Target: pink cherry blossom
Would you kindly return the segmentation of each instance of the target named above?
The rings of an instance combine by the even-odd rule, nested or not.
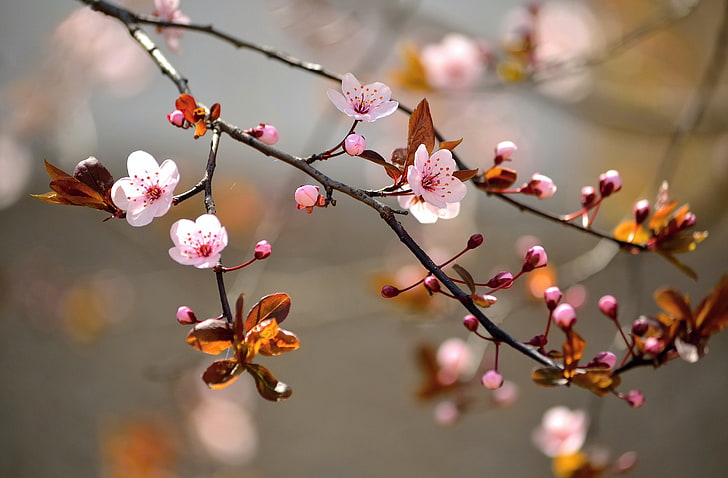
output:
[[[421,52],[420,59],[424,68],[427,81],[429,85],[435,88],[442,88],[455,89],[472,87],[479,79],[484,70],[483,55],[481,50],[475,42],[463,35],[453,33],[445,36],[440,43],[425,46]]]
[[[553,314],[553,319],[555,324],[561,328],[565,330],[569,329],[573,326],[576,321],[576,314],[573,306],[567,303],[564,303],[559,305],[554,309]]]
[[[466,342],[459,338],[449,338],[439,345],[436,355],[436,359],[439,366],[438,375],[438,379],[442,384],[449,385],[455,383],[461,375],[462,375],[471,367],[474,358]]]
[[[449,204],[458,203],[463,199],[467,191],[466,186],[452,174],[457,168],[451,152],[445,148],[435,152],[430,156],[425,145],[421,144],[415,152],[414,164],[408,169],[407,180],[415,196],[419,196],[426,202],[438,209],[447,208]]]
[[[162,21],[186,24],[190,24],[190,19],[179,10],[179,0],[154,0],[155,8],[152,14],[157,17]],[[166,42],[169,48],[175,53],[179,53],[179,39],[183,36],[184,30],[177,28],[172,28],[168,27],[164,28],[159,27],[158,32],[163,33]]]
[[[228,240],[227,231],[221,224],[216,216],[212,214],[203,214],[194,221],[183,219],[179,220],[172,225],[170,235],[175,247],[169,248],[169,254],[172,259],[184,265],[192,265],[200,269],[214,267],[220,259],[222,250],[226,247]]]
[[[429,224],[434,223],[439,219],[450,219],[456,217],[459,213],[460,207],[460,203],[448,203],[445,208],[438,208],[428,203],[419,196],[399,196],[398,201],[401,207],[408,210],[421,224]]]
[[[391,114],[398,108],[398,102],[390,100],[391,96],[391,91],[389,87],[381,82],[377,82],[366,85],[362,84],[352,73],[347,73],[343,76],[342,85],[343,94],[330,88],[327,93],[329,98],[340,111],[358,121],[371,122]]]
[[[550,457],[562,456],[572,454],[580,450],[586,438],[589,418],[584,410],[571,410],[560,405],[547,410],[543,416],[541,425],[533,431],[532,438],[534,443],[541,452]]]
[[[165,160],[160,166],[150,153],[142,151],[135,151],[128,156],[127,163],[129,177],[125,177],[116,181],[111,190],[112,199],[115,205],[126,212],[126,218],[128,223],[133,226],[143,226],[149,224],[155,217],[159,217],[167,213],[172,203],[174,189],[179,181],[179,173],[176,164],[170,159]]]

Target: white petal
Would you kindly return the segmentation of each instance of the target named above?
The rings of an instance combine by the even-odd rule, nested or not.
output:
[[[340,93],[330,88],[327,92],[328,97],[332,102],[336,108],[345,114],[352,116],[354,112],[353,108],[348,100]]]
[[[203,214],[196,219],[195,223],[196,227],[205,232],[210,232],[217,233],[221,228],[221,224],[218,219],[216,215],[212,214]]]
[[[372,117],[369,121],[373,121],[379,118],[385,117],[393,113],[398,109],[399,103],[395,101],[388,101],[383,103],[377,107],[370,110],[370,116]]]
[[[698,349],[695,345],[688,343],[684,341],[679,338],[675,339],[675,346],[678,353],[681,358],[687,362],[694,363],[698,361],[700,357]]]
[[[170,186],[170,191],[173,191],[179,181],[179,173],[177,165],[174,161],[170,159],[166,159],[159,167],[160,174],[159,181],[161,184]]]
[[[458,216],[460,209],[460,202],[455,202],[453,203],[448,203],[446,208],[439,209],[438,214],[440,218],[445,219],[450,219]]]
[[[125,211],[128,209],[129,203],[127,197],[130,196],[128,192],[128,188],[132,188],[130,178],[122,178],[117,180],[112,187],[111,196],[114,204],[121,209]]]
[[[432,208],[429,204],[425,202],[420,200],[415,203],[411,206],[409,210],[418,221],[423,224],[430,224],[434,223],[438,220],[439,216],[436,208]]]
[[[342,91],[345,95],[348,90],[353,96],[355,95],[354,91],[360,92],[362,84],[351,72],[345,74],[342,78]]]
[[[196,223],[188,219],[180,219],[173,224],[170,229],[170,235],[171,239],[176,246],[186,243],[184,241],[188,234],[196,234]]]
[[[130,176],[134,176],[136,174],[142,175],[148,173],[159,171],[159,165],[152,155],[144,151],[139,150],[129,154],[127,161],[127,167]]]

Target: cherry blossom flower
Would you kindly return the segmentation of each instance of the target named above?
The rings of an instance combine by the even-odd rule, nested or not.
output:
[[[483,73],[484,67],[482,51],[475,42],[463,35],[453,33],[445,36],[440,43],[425,46],[422,50],[420,59],[424,68],[427,83],[434,88],[444,88],[455,89],[472,87]]]
[[[192,265],[200,269],[214,267],[220,259],[222,250],[226,247],[228,240],[227,231],[221,224],[216,216],[212,214],[203,214],[194,221],[183,219],[179,220],[172,225],[170,235],[175,246],[169,249],[170,258],[183,265]]]
[[[460,203],[448,203],[445,208],[438,208],[427,202],[419,196],[398,196],[398,202],[403,209],[408,209],[417,220],[423,224],[429,224],[434,223],[439,219],[450,219],[456,217],[459,213],[460,207]]]
[[[358,121],[372,122],[379,118],[392,114],[398,107],[398,102],[390,100],[392,92],[388,86],[380,82],[364,85],[351,73],[347,73],[343,76],[342,85],[342,94],[332,89],[327,92],[329,98],[340,111]]]
[[[172,203],[174,189],[179,181],[179,174],[178,169],[174,161],[167,159],[160,166],[151,154],[143,151],[135,151],[128,156],[127,163],[129,176],[117,180],[112,187],[111,196],[115,205],[126,212],[126,219],[131,226],[144,226],[150,223],[155,217],[159,217],[167,213]]]
[[[157,17],[162,21],[186,24],[190,24],[190,18],[183,14],[179,9],[179,0],[154,0],[155,8],[152,15]],[[166,28],[158,27],[158,33],[163,33],[166,42],[169,48],[175,53],[179,53],[179,39],[183,36],[184,30],[177,28]]]
[[[451,152],[445,149],[438,150],[430,156],[425,145],[421,144],[415,152],[414,164],[408,169],[407,179],[414,195],[435,208],[439,210],[451,208],[451,204],[459,204],[467,192],[466,186],[452,174],[457,168]],[[451,209],[443,215],[449,215],[453,213],[453,209]],[[416,204],[410,204],[410,210]],[[444,217],[438,212],[438,217]]]
[[[532,438],[534,443],[541,452],[550,457],[562,456],[575,453],[581,449],[586,438],[589,419],[587,413],[582,410],[571,410],[562,406],[557,406],[546,411],[543,416],[541,425],[533,431]]]

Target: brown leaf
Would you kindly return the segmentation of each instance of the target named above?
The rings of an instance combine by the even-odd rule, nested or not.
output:
[[[277,402],[290,397],[292,393],[292,389],[286,384],[277,380],[266,367],[256,364],[250,363],[246,370],[254,377],[259,394],[264,398],[271,401]]]
[[[247,345],[253,349],[253,354],[260,353],[267,356],[278,355],[282,353],[295,350],[299,348],[300,344],[296,336],[292,333],[279,328],[275,319],[271,318],[262,321],[258,324],[246,334],[245,341]]]
[[[511,169],[502,167],[497,167],[489,169],[485,173],[486,187],[489,189],[506,189],[515,183],[517,179],[517,172]]]
[[[461,137],[460,139],[452,141],[444,141],[439,143],[438,148],[441,149],[446,149],[452,152],[463,140]]]
[[[595,370],[576,374],[572,379],[571,383],[583,388],[589,390],[599,396],[604,396],[612,392],[620,384],[621,380],[619,376],[613,376],[611,371],[599,371]]]
[[[209,117],[210,121],[213,121],[219,118],[220,116],[221,111],[221,107],[219,103],[214,103],[211,107]]]
[[[245,330],[249,331],[263,320],[270,318],[276,319],[278,324],[282,323],[287,316],[289,312],[291,304],[291,299],[286,293],[276,293],[261,298],[259,302],[255,304],[248,314],[245,324]]]
[[[571,379],[574,375],[579,361],[582,357],[587,342],[577,334],[573,329],[566,330],[567,338],[562,347],[564,356],[563,358],[564,368],[563,374],[564,378]]]
[[[175,102],[175,107],[179,110],[183,112],[187,121],[193,124],[197,122],[195,118],[194,112],[197,107],[196,100],[192,96],[185,94],[181,94]]]
[[[558,386],[567,384],[568,380],[564,378],[563,370],[555,367],[542,367],[544,368],[539,368],[533,371],[531,375],[532,380],[539,386],[548,387]]]
[[[74,169],[73,177],[86,184],[103,196],[110,195],[110,191],[114,183],[113,177],[106,167],[96,158],[92,156],[78,163]]]
[[[116,207],[111,201],[109,196],[108,191],[99,191],[78,179],[61,170],[47,161],[45,161],[46,170],[51,179],[50,186],[53,191],[44,194],[31,196],[46,202],[56,204],[88,207],[108,212],[117,217],[123,217],[123,212]]]
[[[697,329],[698,327],[701,335],[706,337],[711,335],[720,331],[728,325],[728,275],[724,275],[716,287],[711,292],[697,307],[694,315]]]
[[[407,157],[407,148],[398,148],[393,150],[390,159],[392,164],[396,166],[403,167],[406,161]]]
[[[477,175],[478,169],[472,169],[468,170],[461,170],[455,171],[451,174],[462,182],[465,182],[471,179]]]
[[[692,322],[692,313],[689,304],[679,291],[669,288],[661,288],[654,292],[654,300],[658,306],[659,306],[672,317],[681,320]],[[696,325],[691,323],[690,325],[694,327]]]
[[[428,153],[432,153],[435,143],[435,135],[434,128],[428,102],[424,98],[417,106],[410,117],[408,134],[407,153],[404,170],[406,171],[407,166],[414,164],[414,155],[420,144],[424,144],[427,149]]]
[[[453,264],[453,268],[456,272],[467,285],[470,290],[471,294],[474,294],[476,290],[475,282],[471,274],[463,267],[457,264]]]
[[[364,150],[359,156],[381,166],[385,168],[387,175],[395,181],[396,181],[402,176],[402,171],[398,168],[392,164],[388,163],[380,154],[375,151],[371,150]]]
[[[237,343],[239,343],[243,341],[246,332],[243,319],[244,293],[241,293],[236,300],[235,306],[234,321],[234,338]]]
[[[232,326],[224,320],[216,319],[207,319],[193,326],[186,338],[187,343],[194,348],[208,354],[216,355],[226,350],[233,345],[233,339],[234,335]]]
[[[235,381],[245,368],[244,366],[239,364],[236,360],[220,360],[212,363],[203,373],[202,378],[209,388],[214,389],[220,389],[229,385]]]

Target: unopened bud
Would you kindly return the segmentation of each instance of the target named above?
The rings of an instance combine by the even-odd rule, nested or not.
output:
[[[586,367],[597,367],[601,368],[612,369],[616,364],[617,358],[615,354],[611,352],[605,351],[597,354],[591,362]]]
[[[555,324],[564,330],[567,330],[572,328],[576,320],[576,314],[574,309],[569,303],[564,303],[559,305],[554,309],[553,314],[553,319]]]
[[[613,320],[617,320],[617,313],[618,307],[617,300],[613,296],[609,295],[605,295],[599,299],[598,305],[601,312],[608,317]]]
[[[262,240],[256,244],[254,252],[254,257],[259,260],[265,259],[270,255],[272,251],[272,247],[270,243],[266,240]]]
[[[434,276],[428,275],[424,280],[424,286],[426,287],[428,291],[436,293],[440,291],[441,289],[440,283]]]
[[[588,208],[594,205],[596,201],[596,191],[594,187],[590,186],[584,186],[581,190],[581,197],[580,202],[583,208]]]
[[[395,287],[390,285],[386,285],[382,287],[381,292],[382,297],[387,298],[391,298],[395,297],[399,295],[401,291]]]
[[[561,291],[557,286],[553,286],[548,288],[544,292],[544,299],[546,303],[548,309],[551,310],[555,309],[558,304],[563,296]]]
[[[469,239],[467,243],[467,248],[470,249],[474,249],[478,247],[483,244],[484,240],[484,237],[480,234],[473,234]]]
[[[642,224],[646,220],[650,213],[650,204],[648,200],[642,199],[643,200],[637,201],[633,207],[633,213],[635,220],[636,224]]]
[[[357,156],[361,154],[365,151],[366,147],[366,142],[364,137],[357,134],[353,133],[348,135],[344,141],[344,149],[347,154],[351,156]]]
[[[470,296],[474,303],[480,307],[487,308],[496,303],[498,299],[494,296],[486,294],[480,294],[474,293]]]
[[[194,324],[198,322],[196,317],[194,313],[190,307],[186,306],[180,306],[177,311],[176,316],[178,323],[185,325],[189,325]]]
[[[535,195],[538,199],[546,199],[551,197],[555,194],[557,187],[551,178],[540,174],[534,174],[531,179],[522,192]]]
[[[485,372],[481,378],[481,382],[484,387],[491,390],[495,390],[499,388],[503,385],[504,380],[502,375],[498,371],[494,370],[489,370]]]
[[[477,318],[473,315],[469,314],[465,316],[463,320],[463,324],[467,330],[471,332],[475,332],[479,326],[479,322]]]
[[[649,321],[644,317],[640,317],[632,323],[631,332],[632,334],[639,337],[643,336],[649,329]]]
[[[665,348],[665,343],[660,339],[656,337],[647,337],[644,341],[644,347],[646,352],[653,355],[657,355],[662,352]]]
[[[600,175],[599,180],[599,185],[600,193],[602,197],[606,197],[620,190],[622,186],[622,181],[618,171],[614,170],[610,170]]]
[[[486,283],[486,287],[505,289],[510,288],[513,284],[513,275],[508,271],[500,271],[492,278]]]
[[[623,398],[628,402],[630,406],[634,408],[638,408],[642,406],[644,402],[644,395],[638,390],[631,390]]]
[[[294,196],[297,203],[300,207],[312,207],[318,204],[319,200],[319,187],[311,185],[303,185],[296,189]]]
[[[532,246],[526,253],[522,270],[525,272],[529,272],[536,268],[543,267],[547,265],[548,258],[546,252],[542,246]]]
[[[688,212],[684,216],[682,221],[679,226],[681,230],[689,228],[695,225],[696,223],[696,216],[694,213]]]
[[[495,164],[499,164],[505,160],[509,160],[513,153],[518,149],[515,143],[511,141],[502,141],[496,145],[495,152]]]
[[[278,142],[279,138],[279,134],[277,129],[274,125],[263,123],[261,123],[253,129],[246,131],[260,141],[268,145],[272,145]]]

